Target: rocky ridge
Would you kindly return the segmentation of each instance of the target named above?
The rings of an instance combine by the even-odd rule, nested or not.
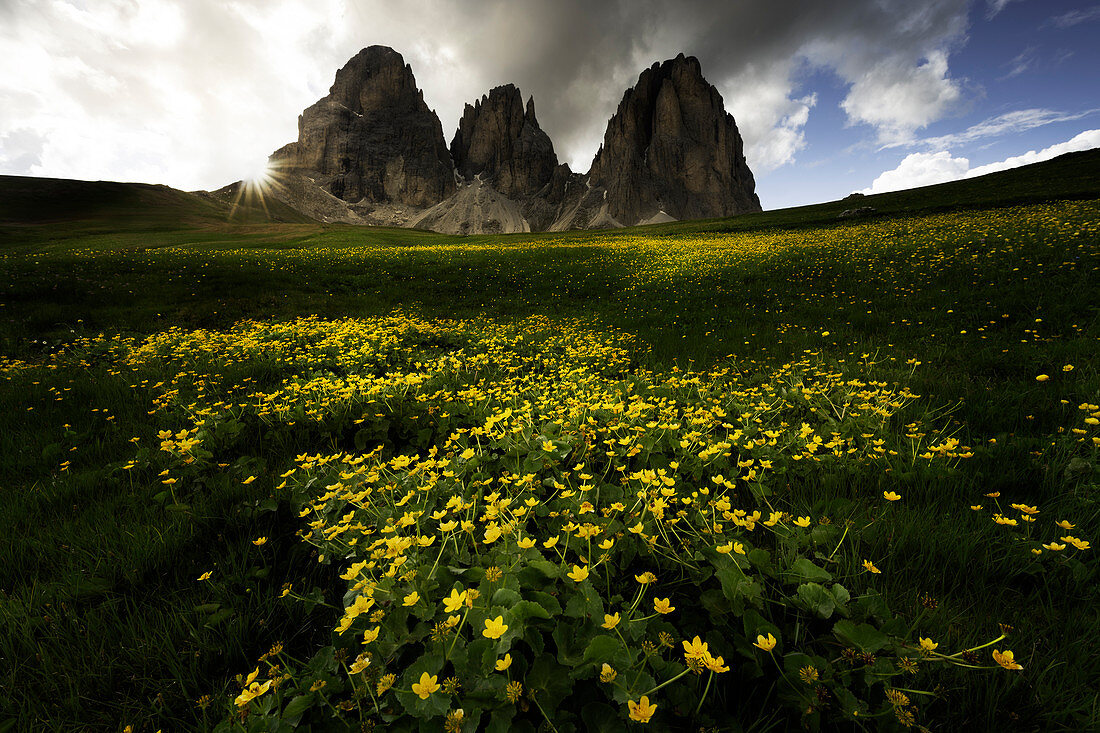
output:
[[[524,104],[521,90],[510,84],[494,88],[472,105],[467,104],[449,148],[445,145],[438,116],[426,106],[411,69],[398,53],[389,47],[373,46],[362,50],[338,71],[330,93],[299,116],[299,138],[271,155],[276,198],[321,221],[418,227],[460,234],[604,228],[682,219],[726,216],[760,209],[738,131],[715,88],[706,82],[696,59],[682,55],[643,71],[637,84],[628,90],[606,129],[603,144],[586,176],[558,162],[550,137],[539,127],[532,97]]]

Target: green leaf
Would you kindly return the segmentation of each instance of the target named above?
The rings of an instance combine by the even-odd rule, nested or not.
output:
[[[833,613],[836,607],[835,599],[831,592],[818,583],[804,583],[797,588],[797,597],[802,606],[807,610],[812,612],[824,619],[828,619]]]
[[[557,659],[563,664],[573,667],[580,665],[583,661],[584,650],[581,646],[580,634],[576,622],[559,622],[554,628],[552,634],[557,650]]]
[[[540,589],[559,576],[559,566],[542,559],[524,562],[524,567],[517,573],[520,584],[525,588]]]
[[[486,733],[509,733],[512,728],[512,723],[516,710],[515,706],[508,706],[493,711],[487,725],[484,729]]]
[[[554,711],[572,690],[573,681],[570,676],[569,670],[561,665],[548,655],[543,655],[535,661],[525,678],[525,686],[529,689],[538,691],[539,697],[539,703],[543,710]]]
[[[629,653],[619,638],[615,636],[604,634],[600,634],[592,638],[585,650],[583,656],[583,662],[601,665],[605,662],[618,667],[629,665],[630,661]]]
[[[511,611],[513,620],[520,624],[525,624],[530,618],[550,620],[552,617],[549,611],[542,605],[533,601],[521,600],[512,606]],[[494,602],[496,602],[496,596],[494,596]]]
[[[600,702],[592,702],[585,705],[581,711],[581,717],[585,725],[585,730],[597,733],[617,733],[623,729],[623,722],[615,709],[608,705]]]
[[[307,710],[313,705],[315,696],[313,692],[304,695],[300,695],[293,698],[282,711],[282,718],[291,722],[296,723]]]
[[[227,608],[219,611],[210,616],[206,623],[207,626],[214,626],[218,625],[232,617],[235,612],[231,609]]]
[[[493,594],[491,601],[491,605],[498,605],[507,607],[511,607],[521,600],[520,593],[508,588],[501,588]]]
[[[843,615],[848,616],[848,611],[846,604],[852,599],[849,592],[842,584],[836,583],[829,589],[833,597],[837,607],[837,611]]]
[[[804,582],[822,582],[831,580],[832,576],[829,572],[818,566],[806,558],[800,558],[791,565],[789,572],[797,580]]]
[[[527,592],[530,600],[535,602],[544,608],[551,617],[553,617],[561,614],[563,610],[561,605],[555,597],[547,593],[540,591]]]
[[[868,624],[857,624],[849,620],[841,620],[834,625],[833,634],[843,643],[849,646],[854,647],[865,653],[873,654],[883,648],[888,643],[889,638],[879,630]]]
[[[838,534],[837,525],[819,525],[814,526],[810,533],[811,540],[816,544],[822,544],[834,540]]]

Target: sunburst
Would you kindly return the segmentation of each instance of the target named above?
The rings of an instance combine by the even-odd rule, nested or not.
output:
[[[272,218],[267,203],[267,198],[274,191],[284,186],[280,183],[282,166],[280,161],[268,159],[264,161],[239,182],[229,216],[231,222],[239,207],[253,208],[258,204],[263,209],[268,220]]]

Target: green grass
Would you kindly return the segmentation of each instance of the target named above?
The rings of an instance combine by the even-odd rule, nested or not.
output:
[[[1084,730],[1100,728],[1099,610],[1094,561],[1050,579],[1009,561],[986,514],[961,512],[988,492],[1042,507],[1044,519],[1071,517],[1078,537],[1100,540],[1097,453],[1073,454],[1064,441],[1083,403],[1100,403],[1100,153],[1093,151],[971,181],[743,217],[606,232],[459,238],[405,230],[367,229],[302,222],[225,224],[222,205],[168,189],[0,179],[0,260],[0,356],[40,363],[75,339],[100,333],[145,336],[174,327],[223,329],[243,319],[371,317],[403,311],[429,318],[581,318],[640,338],[639,365],[703,367],[729,360],[747,372],[761,372],[810,351],[855,373],[910,386],[925,410],[941,411],[975,453],[948,481],[906,477],[901,521],[875,527],[866,539],[879,558],[892,608],[911,619],[923,613],[922,632],[950,642],[1000,621],[1016,625],[1011,646],[1028,667],[1023,675],[994,674],[979,684],[944,675],[936,698],[922,698],[922,720],[936,729]],[[318,566],[295,535],[300,522],[288,502],[273,501],[273,481],[300,453],[330,450],[318,437],[244,435],[217,476],[185,497],[173,497],[150,467],[122,468],[132,458],[157,454],[158,417],[152,416],[153,384],[170,373],[122,374],[94,363],[48,373],[17,370],[0,379],[0,485],[5,500],[0,532],[0,731],[6,718],[18,730],[204,728],[221,715],[220,698],[237,689],[230,681],[278,639],[302,653],[326,641],[334,620],[324,611],[275,602],[283,583],[306,581],[339,592],[329,566]],[[793,501],[816,513],[855,491],[826,477],[802,486]],[[276,384],[288,374],[277,365],[245,362],[224,377],[227,384]],[[839,210],[867,205],[879,210],[868,220],[837,222]],[[220,699],[204,711],[194,701],[207,693]]]

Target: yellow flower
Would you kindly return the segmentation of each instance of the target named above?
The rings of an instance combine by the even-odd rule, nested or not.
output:
[[[468,460],[476,455],[476,451],[472,448],[466,448],[460,455],[461,460]]]
[[[450,521],[443,522],[439,524],[439,530],[444,533],[449,532],[453,530],[458,526],[458,522],[453,520],[448,520]]]
[[[243,481],[242,480],[242,484],[247,485],[253,482],[256,478],[255,476],[250,475],[248,478]]]
[[[542,450],[546,452],[552,452],[555,448],[554,444],[551,441],[547,440],[542,443]]]
[[[656,709],[656,704],[650,704],[648,696],[643,695],[638,702],[632,700],[628,700],[629,715],[630,719],[638,722],[645,723],[649,721]]]
[[[1052,541],[1052,542],[1048,544],[1044,543],[1042,546],[1047,549],[1053,551],[1060,551],[1065,549],[1066,545]]]
[[[745,555],[746,553],[745,549],[743,544],[739,542],[735,542],[733,549],[735,554]]]
[[[637,582],[644,585],[651,583],[656,582],[657,578],[652,572],[647,571],[643,573],[635,576]]]
[[[1068,372],[1073,371],[1074,367],[1072,364],[1067,364],[1062,367],[1062,371],[1064,372]]]
[[[809,526],[811,522],[811,519],[808,515],[803,517],[799,517],[792,522],[797,526],[804,528]]]
[[[1089,541],[1080,539],[1069,535],[1060,538],[1062,541],[1073,545],[1077,550],[1081,551],[1089,549],[1090,545]]]
[[[575,564],[574,563],[572,571],[566,574],[571,579],[578,583],[583,581],[589,577],[589,570],[587,566],[581,567]]]
[[[607,550],[611,549],[614,544],[614,539],[608,538],[599,544],[600,549]]]
[[[491,524],[485,531],[484,536],[484,541],[486,544],[490,544],[500,537],[501,533],[501,529],[499,525],[495,524]]]
[[[353,663],[350,668],[350,673],[354,675],[358,674],[366,669],[370,666],[371,659],[369,654],[365,653],[360,655]]]
[[[403,606],[412,606],[417,603],[419,599],[419,595],[417,591],[413,591],[413,592],[405,596],[403,600]]]
[[[212,571],[206,571],[196,579],[202,581],[208,580],[212,575]]]
[[[239,707],[244,707],[253,699],[266,693],[272,684],[272,680],[268,680],[263,683],[251,682],[248,687],[241,692],[235,700],[235,704]]]
[[[509,652],[504,657],[496,661],[495,667],[497,671],[504,671],[508,669],[512,663],[512,659]]]
[[[544,548],[549,549],[554,547],[557,543],[560,537],[556,536],[543,542]]]
[[[765,651],[770,652],[775,648],[777,641],[775,637],[769,632],[766,636],[762,635],[758,635],[754,645]]]
[[[518,546],[523,549],[528,549],[534,546],[536,543],[534,539],[529,537],[525,537],[517,542]]]
[[[256,546],[261,546],[267,542],[267,537],[263,536],[251,541]]]
[[[614,629],[620,621],[620,615],[617,611],[615,614],[605,614],[605,619],[602,627],[609,630]]]
[[[607,662],[602,664],[600,678],[602,682],[609,683],[615,680],[617,676],[617,671],[612,668]]]
[[[503,616],[499,616],[494,619],[486,619],[484,623],[486,628],[482,631],[482,635],[490,639],[500,639],[509,627],[503,623]]]
[[[897,501],[901,499],[901,496],[895,492],[891,491],[884,491],[883,495],[886,500],[891,501]]]
[[[1003,667],[1008,670],[1022,670],[1023,666],[1014,661],[1014,652],[1007,650],[1001,652],[995,649],[992,653],[994,661]]]
[[[708,644],[702,641],[699,636],[695,636],[691,642],[683,641],[682,644],[684,651],[685,660],[696,659],[704,659],[708,654]]]
[[[724,665],[724,660],[722,656],[713,657],[708,653],[703,658],[704,665],[711,671],[715,673],[723,673],[729,671],[729,667]]]
[[[655,598],[653,603],[655,611],[661,614],[668,614],[675,610],[675,607],[670,605],[670,599],[668,598],[661,599]]]
[[[733,548],[733,543],[732,541],[724,545],[720,545],[715,548],[717,552],[722,554],[726,554],[730,553]]]
[[[931,638],[919,637],[919,641],[921,649],[927,652],[934,651],[940,644],[933,642]]]
[[[1060,520],[1056,522],[1056,525],[1065,530],[1069,530],[1075,528],[1075,524],[1070,523],[1066,520]]]
[[[468,595],[465,590],[460,593],[457,589],[452,589],[449,597],[445,598],[443,602],[446,613],[453,613],[464,605]]]
[[[862,564],[865,569],[869,572],[873,574],[879,574],[882,572],[869,560],[865,559]]]
[[[423,672],[418,683],[412,683],[412,691],[422,699],[427,699],[433,693],[439,690],[440,686],[437,682],[438,677],[434,675],[430,675],[426,672]]]
[[[1049,376],[1045,374],[1041,374],[1035,377],[1036,381],[1043,382],[1049,380]]]
[[[380,626],[376,626],[375,628],[368,630],[364,631],[363,644],[367,644],[371,643],[377,639],[380,633]]]

